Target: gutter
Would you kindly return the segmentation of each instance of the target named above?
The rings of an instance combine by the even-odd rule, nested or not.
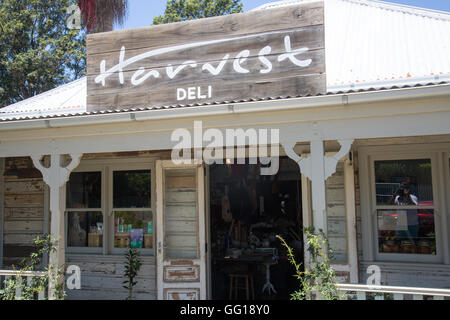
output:
[[[184,107],[144,111],[122,112],[99,115],[74,116],[49,119],[22,120],[0,123],[0,131],[6,131],[32,129],[59,128],[64,127],[126,122],[161,120],[179,118],[211,116],[252,113],[255,112],[268,112],[290,110],[299,110],[307,108],[338,107],[362,104],[398,101],[429,98],[444,97],[450,97],[450,84],[444,84],[422,87],[394,89],[369,92],[363,92],[325,95],[321,96],[295,98],[236,103],[229,103],[218,105],[210,105],[190,107]]]

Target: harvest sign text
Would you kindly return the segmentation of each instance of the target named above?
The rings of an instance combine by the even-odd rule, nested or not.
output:
[[[190,103],[198,103],[284,96],[298,96],[325,93],[325,68],[323,14],[323,2],[317,2],[260,12],[252,12],[151,27],[90,35],[88,39],[88,109],[95,110],[111,108],[172,105],[186,101]],[[225,28],[231,26],[229,34],[217,31]]]

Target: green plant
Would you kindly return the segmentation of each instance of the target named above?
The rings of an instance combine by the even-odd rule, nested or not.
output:
[[[53,285],[52,295],[57,299],[63,299],[66,294],[64,290],[64,281],[60,281],[62,276],[64,278],[64,268],[56,271],[55,266],[49,265],[42,270],[42,263],[44,254],[52,253],[56,251],[56,241],[52,242],[50,235],[45,235],[41,237],[36,237],[34,240],[35,251],[31,253],[29,257],[22,259],[19,264],[19,269],[16,270],[14,265],[13,269],[18,271],[18,275],[14,277],[4,281],[4,288],[0,292],[0,300],[14,300],[18,299],[25,300],[36,300],[40,292],[45,291],[49,286],[50,281]],[[27,271],[43,271],[43,276],[35,276],[31,278],[29,283],[20,275]],[[16,289],[20,289],[21,293],[20,297],[16,296]],[[51,273],[55,276],[50,277]]]
[[[300,281],[300,289],[291,294],[291,300],[311,300],[314,294],[325,300],[340,300],[347,297],[338,290],[335,272],[331,266],[329,258],[332,252],[328,245],[328,240],[321,229],[318,235],[314,232],[314,228],[305,228],[304,232],[306,236],[307,247],[310,257],[310,267],[302,271],[301,264],[296,261],[293,250],[285,241],[281,236],[277,235],[282,244],[287,250],[288,259],[295,269],[295,273],[294,277]]]
[[[141,267],[142,263],[140,259],[140,254],[136,248],[129,248],[126,253],[125,256],[126,259],[124,276],[126,280],[122,282],[127,285],[122,287],[128,290],[128,295],[127,300],[131,300],[133,297],[133,288],[136,286],[137,282],[135,279]]]

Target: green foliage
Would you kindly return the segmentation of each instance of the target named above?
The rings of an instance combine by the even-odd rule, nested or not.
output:
[[[67,28],[67,21],[71,13],[66,12],[70,5],[76,4],[77,0],[0,0],[0,107],[8,105],[33,96],[78,78],[85,73],[85,43],[84,30],[71,30]]]
[[[329,257],[331,256],[332,252],[328,245],[328,240],[321,229],[319,234],[314,233],[314,227],[304,229],[306,235],[307,249],[310,255],[310,268],[302,272],[301,263],[297,263],[295,259],[293,250],[285,241],[281,236],[276,236],[281,242],[283,246],[287,249],[287,254],[290,262],[294,267],[296,272],[294,276],[300,281],[300,289],[291,294],[291,300],[311,300],[314,293],[319,295],[321,299],[328,300],[338,300],[345,299],[345,295],[338,291],[336,278],[334,270],[330,265]]]
[[[153,23],[155,25],[196,19],[242,12],[243,10],[243,5],[240,0],[168,0],[164,15],[158,16],[154,18]]]
[[[140,259],[140,254],[136,248],[129,248],[125,255],[126,260],[125,267],[124,276],[126,280],[122,282],[126,285],[122,287],[128,290],[128,296],[127,300],[131,300],[133,297],[133,288],[136,286],[137,282],[135,279],[141,267],[142,263]]]
[[[50,265],[43,270],[44,275],[40,277],[32,277],[29,284],[24,280],[27,278],[19,276],[26,271],[39,271],[42,266],[43,258],[44,254],[48,254],[56,251],[56,242],[51,241],[50,235],[44,235],[46,236],[34,238],[34,242],[35,250],[29,257],[24,259],[20,262],[18,271],[19,275],[17,276],[4,281],[3,288],[0,292],[0,300],[15,300],[19,299],[24,300],[37,300],[39,292],[44,291],[49,287],[50,280],[51,282],[53,290],[53,296],[57,299],[64,299],[66,294],[64,290],[64,281],[60,280],[64,278],[64,270],[56,270],[55,266]],[[16,289],[21,288],[21,296],[20,298],[16,296]],[[54,276],[50,279],[51,273]]]

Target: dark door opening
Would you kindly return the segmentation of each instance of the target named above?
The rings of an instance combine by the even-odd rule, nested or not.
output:
[[[297,163],[284,156],[280,161],[279,171],[275,176],[260,176],[260,164],[254,164],[238,164],[215,164],[210,167],[210,226],[212,299],[259,299],[289,299],[291,293],[299,288],[299,282],[294,278],[295,270],[287,259],[286,250],[275,236],[280,234],[293,249],[298,262],[303,262],[302,208],[301,199],[301,178]],[[270,273],[266,272],[269,266]]]

